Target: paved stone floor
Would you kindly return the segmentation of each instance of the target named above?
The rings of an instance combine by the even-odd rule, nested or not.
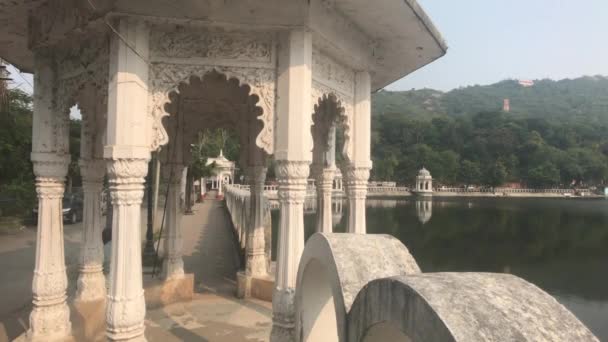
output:
[[[240,300],[235,297],[235,274],[240,264],[227,213],[219,201],[208,199],[204,203],[195,205],[195,215],[184,216],[182,223],[184,242],[184,262],[186,272],[195,274],[195,295],[191,302],[175,304],[146,312],[146,338],[150,341],[267,341],[271,327],[271,303],[253,300]],[[36,227],[29,227],[16,235],[0,235],[0,269],[4,270],[0,275],[0,341],[10,341],[23,334],[28,325],[28,316],[31,309],[31,284],[35,251]],[[81,229],[81,224],[65,225],[65,250],[69,281],[70,302],[75,292]],[[89,332],[87,340],[103,339],[103,326],[81,327],[83,316],[89,321],[103,322],[104,313],[103,304],[97,304],[80,311],[72,309],[72,319],[78,340],[83,339],[80,331],[94,329],[93,333]],[[143,215],[142,230],[146,228],[145,215]],[[145,275],[145,283],[151,275]]]

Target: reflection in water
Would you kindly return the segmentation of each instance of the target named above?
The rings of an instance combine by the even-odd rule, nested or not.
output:
[[[431,198],[428,198],[424,199],[416,199],[416,214],[420,223],[425,224],[431,219],[433,202]]]
[[[553,295],[576,315],[603,341],[608,341],[608,200],[487,198],[481,199],[450,199],[434,198],[430,201],[417,201],[413,198],[406,200],[368,200],[367,217],[368,233],[390,234],[401,240],[415,257],[424,272],[452,271],[501,272],[517,275],[533,283]],[[315,213],[310,213],[305,216],[305,238],[313,234],[315,225]],[[337,232],[345,232],[348,206],[345,205],[339,222],[333,230]],[[273,234],[277,234],[278,212],[273,212]]]

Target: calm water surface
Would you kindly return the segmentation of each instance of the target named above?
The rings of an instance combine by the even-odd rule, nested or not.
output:
[[[462,198],[450,199],[435,198],[431,201],[420,201],[412,199],[369,199],[367,206],[367,229],[370,234],[389,234],[395,236],[407,246],[424,272],[465,271],[510,273],[526,279],[553,295],[576,315],[603,341],[608,341],[608,200],[550,199],[466,199]],[[335,231],[344,232],[348,208],[345,204],[343,213],[334,213]],[[305,215],[306,238],[313,234],[316,218],[314,212]],[[278,212],[273,212],[273,234],[275,238],[278,224]],[[276,237],[272,243],[276,249]]]

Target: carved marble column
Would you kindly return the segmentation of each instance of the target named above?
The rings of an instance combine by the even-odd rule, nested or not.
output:
[[[300,259],[304,246],[304,211],[303,206],[306,195],[307,180],[309,172],[309,162],[277,161],[276,172],[278,183],[278,194],[280,206],[280,220],[278,238],[278,246],[275,288],[273,295],[273,327],[271,337],[271,341],[292,341],[295,323],[294,299],[297,273]]]
[[[249,173],[250,189],[250,213],[249,226],[247,230],[247,234],[246,253],[247,257],[246,264],[246,272],[248,276],[263,276],[267,274],[265,252],[264,226],[265,220],[265,208],[264,185],[266,176],[267,168],[263,166],[250,167]]]
[[[116,18],[115,27],[118,34],[110,35],[110,45],[106,139],[103,156],[107,161],[108,174],[113,211],[112,224],[112,252],[110,272],[110,284],[106,302],[106,336],[112,341],[145,341],[144,333],[145,303],[142,282],[142,264],[141,205],[144,193],[145,177],[148,171],[148,165],[152,135],[150,130],[148,77],[149,33],[147,23],[139,18]]]
[[[59,155],[54,153],[32,152],[31,157],[36,177],[36,189],[38,196],[38,216],[35,265],[32,288],[33,294],[33,307],[30,317],[30,327],[27,335],[32,340],[48,341],[71,335],[70,313],[66,301],[67,277],[65,268],[62,204],[65,178],[70,160],[69,155]]]
[[[81,159],[79,162],[83,183],[84,200],[83,211],[83,227],[79,279],[78,277],[76,299],[82,301],[93,301],[105,299],[106,294],[105,279],[103,272],[103,264],[104,258],[103,249],[102,234],[103,226],[101,208],[101,199],[103,187],[103,180],[105,173],[105,161],[101,159]]]
[[[275,287],[273,294],[273,326],[270,341],[294,341],[295,319],[294,300],[297,272],[304,245],[304,219],[303,206],[305,199],[309,166],[312,159],[313,141],[310,128],[312,124],[312,32],[295,29],[281,36],[278,55],[277,108],[278,117],[275,129],[276,133],[275,144],[276,175],[278,182],[278,194],[280,206],[280,217]]]
[[[141,232],[141,207],[144,191],[145,178],[148,168],[148,159],[117,159],[108,161],[108,172],[110,187],[110,193],[113,206],[112,239],[112,252],[110,278],[111,282],[107,299],[106,320],[106,331],[109,339],[118,341],[127,340],[131,341],[144,340],[144,329],[145,307],[144,293],[142,285]]]
[[[348,165],[342,172],[346,182],[346,192],[349,204],[349,212],[347,232],[351,233],[364,234],[366,233],[366,201],[368,182],[370,174],[370,167],[355,167]]]
[[[330,233],[333,231],[332,216],[332,205],[333,183],[335,171],[335,167],[324,167],[320,166],[315,170],[313,171],[315,178],[317,198],[317,221],[316,230],[317,232]]]
[[[163,276],[165,280],[184,277],[184,268],[182,256],[182,246],[183,244],[181,230],[181,224],[182,212],[180,204],[180,195],[181,191],[180,184],[182,173],[184,169],[184,165],[174,164],[170,164],[166,166],[167,178],[170,184],[168,193],[167,202],[166,230],[163,242],[164,253]]]
[[[353,124],[352,137],[352,158],[347,165],[343,165],[342,170],[344,180],[346,184],[345,188],[349,203],[348,232],[353,233],[366,234],[366,228],[365,201],[367,194],[367,190],[369,177],[372,164],[370,155],[371,147],[371,80],[370,75],[367,71],[356,72],[355,83],[355,109]]]

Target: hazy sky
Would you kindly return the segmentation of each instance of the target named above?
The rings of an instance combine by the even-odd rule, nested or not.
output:
[[[601,74],[608,75],[608,0],[418,0],[444,37],[449,47],[447,54],[442,58],[386,88],[396,90],[427,87],[444,90],[475,84],[490,84],[507,78],[536,79],[544,78],[559,79]]]
[[[391,91],[427,87],[444,90],[475,84],[491,84],[507,78],[526,79],[550,78],[554,79],[573,78],[585,75],[608,74],[608,0],[418,0],[443,35],[449,46],[447,55],[388,87]],[[15,84],[19,84],[22,89],[30,91],[32,87],[12,72]],[[31,75],[25,75],[25,79],[32,83]]]

